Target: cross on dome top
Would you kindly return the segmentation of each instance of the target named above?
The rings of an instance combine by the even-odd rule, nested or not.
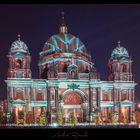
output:
[[[121,42],[121,41],[119,39],[118,44],[119,47]]]
[[[18,41],[20,41],[20,38],[21,36],[18,32]]]

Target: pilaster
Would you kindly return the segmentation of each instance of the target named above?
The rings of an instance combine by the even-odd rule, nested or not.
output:
[[[56,110],[58,113],[58,87],[55,87],[55,104]]]

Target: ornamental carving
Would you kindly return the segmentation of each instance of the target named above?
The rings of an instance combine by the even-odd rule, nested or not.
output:
[[[82,98],[78,93],[74,92],[71,92],[67,94],[64,96],[64,103],[65,105],[69,105],[82,104],[83,102]]]
[[[69,88],[73,90],[78,89],[79,85],[77,85],[73,83],[74,84],[68,85],[68,89]]]

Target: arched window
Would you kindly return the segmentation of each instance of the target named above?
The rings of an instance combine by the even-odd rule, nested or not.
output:
[[[126,64],[122,64],[121,66],[122,68],[122,72],[127,72],[127,69]]]
[[[67,72],[67,64],[64,64],[64,68],[63,71],[66,72]]]
[[[89,73],[88,65],[87,67],[86,65],[85,73]]]
[[[51,98],[52,102],[54,99],[54,95],[52,93]]]
[[[23,100],[24,98],[23,97],[23,93],[21,92],[17,92],[16,95],[16,101],[18,99]]]
[[[109,101],[109,94],[107,93],[103,93],[103,101]]]
[[[44,100],[43,95],[43,93],[36,93],[36,100],[39,101]]]
[[[22,67],[22,62],[19,58],[17,61],[16,59],[16,67],[17,69],[21,69]]]
[[[123,93],[122,95],[121,93],[121,101],[128,100],[128,94],[127,93]]]
[[[75,70],[74,72],[73,69],[70,74],[70,78],[72,79],[76,79],[77,78],[77,74]]]
[[[51,78],[56,78],[57,76],[56,70],[55,69],[51,69],[50,68],[48,77]]]

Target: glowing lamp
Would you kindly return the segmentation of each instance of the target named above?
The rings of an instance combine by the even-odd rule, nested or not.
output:
[[[22,107],[19,107],[19,110],[22,111]]]
[[[53,127],[57,127],[57,123],[53,123]]]
[[[41,112],[41,109],[39,107],[38,112]]]
[[[139,109],[140,108],[140,104],[138,104]]]

